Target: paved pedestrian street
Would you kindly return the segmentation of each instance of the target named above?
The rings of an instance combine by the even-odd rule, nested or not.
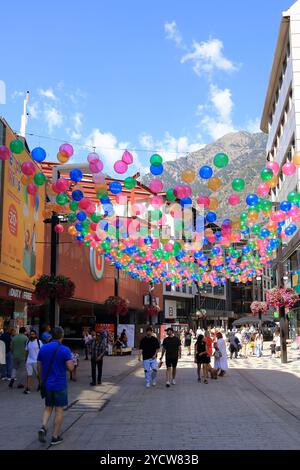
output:
[[[135,449],[151,450],[224,449],[300,449],[300,356],[298,351],[289,352],[290,363],[281,366],[280,359],[270,359],[267,346],[262,359],[254,357],[229,360],[230,368],[225,377],[209,381],[208,385],[196,382],[196,370],[192,357],[184,355],[179,364],[177,383],[167,390],[164,381],[164,367],[159,371],[157,385],[148,390],[144,386],[142,365],[137,360],[137,356],[105,357],[103,385],[95,388],[89,387],[89,362],[81,360],[78,382],[70,385],[69,407],[65,414],[63,429],[63,443],[54,449],[59,450],[84,449],[102,450]],[[0,427],[0,449],[48,449],[50,444],[40,444],[37,439],[37,431],[41,422],[43,403],[37,392],[25,396],[18,389],[8,390],[7,383],[1,382],[0,389],[2,412]]]

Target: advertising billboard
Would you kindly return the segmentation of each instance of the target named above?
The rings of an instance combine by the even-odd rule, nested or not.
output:
[[[33,196],[28,194],[26,188],[21,182],[22,173],[21,168],[22,163],[31,159],[29,153],[26,149],[20,154],[11,154],[9,160],[2,162],[1,209],[2,219],[0,262],[0,276],[1,280],[27,288],[33,289],[33,281],[42,274],[43,268],[44,232],[43,213],[45,202],[45,192],[44,187],[40,187],[37,193]],[[5,126],[5,144],[9,147],[10,142],[17,137],[8,126]]]

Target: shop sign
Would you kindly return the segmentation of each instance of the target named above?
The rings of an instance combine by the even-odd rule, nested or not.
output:
[[[104,268],[105,264],[104,255],[97,252],[94,248],[90,248],[90,268],[92,276],[96,281],[98,281],[102,279],[104,274]]]
[[[165,303],[165,318],[168,319],[176,319],[177,317],[177,302],[172,300],[166,300]]]
[[[22,289],[12,288],[8,288],[8,297],[9,297],[20,300],[27,301],[31,302],[33,299],[33,293],[28,291],[20,290]]]

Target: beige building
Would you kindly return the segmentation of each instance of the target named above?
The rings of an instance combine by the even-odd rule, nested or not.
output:
[[[274,203],[286,200],[289,193],[295,190],[300,191],[300,169],[295,175],[287,177],[282,173],[282,166],[287,162],[292,161],[294,152],[300,150],[300,0],[297,0],[282,16],[277,43],[266,96],[261,123],[261,130],[268,134],[266,153],[268,161],[276,161],[280,167],[278,185],[272,191],[271,196]],[[289,286],[293,285],[293,276],[300,267],[300,236],[299,229],[294,236],[284,241],[283,247],[282,258],[284,269],[284,279]],[[270,275],[265,275],[262,280],[263,290],[265,285],[270,284]]]

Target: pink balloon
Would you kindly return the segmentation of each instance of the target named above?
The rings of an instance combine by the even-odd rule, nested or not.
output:
[[[64,178],[59,178],[56,182],[56,188],[57,188],[59,192],[63,192],[68,190],[69,188],[69,181]]]
[[[88,162],[90,163],[94,161],[98,161],[100,158],[98,154],[94,152],[90,153],[87,157]]]
[[[71,157],[73,155],[74,151],[74,150],[71,144],[67,143],[63,143],[59,148],[59,152],[65,156],[67,157]]]
[[[296,171],[296,165],[292,162],[288,162],[284,164],[282,168],[282,172],[287,176],[289,176],[293,175]]]
[[[151,199],[151,205],[156,208],[158,208],[162,206],[164,201],[162,197],[163,196],[153,196]]]
[[[292,216],[292,218],[293,222],[298,223],[300,223],[300,212],[298,212],[298,213]]]
[[[171,252],[173,249],[173,245],[170,243],[166,243],[168,244],[165,244],[164,248],[167,252]]]
[[[61,191],[57,188],[56,183],[52,183],[51,188],[52,186],[52,189],[55,193],[59,194]]]
[[[235,206],[239,204],[240,202],[240,197],[237,195],[234,194],[230,195],[228,199],[228,203],[232,206]]]
[[[35,195],[38,189],[37,186],[36,187],[33,183],[29,183],[31,184],[28,184],[27,189],[27,193],[31,195]]]
[[[257,190],[257,194],[260,196],[264,197],[268,195],[270,190],[270,188],[266,183],[262,183],[258,185]],[[275,173],[273,169],[274,175]]]
[[[101,184],[105,183],[105,177],[103,173],[99,172],[100,173],[94,173],[93,176],[93,180],[95,184]]]
[[[22,173],[27,176],[32,176],[35,172],[35,165],[30,161],[25,161],[27,162],[23,162],[21,168]]]
[[[287,212],[287,216],[290,217],[297,215],[299,212],[299,208],[297,206],[293,205],[292,205],[291,209]]]
[[[89,199],[84,197],[85,198],[83,198],[78,202],[78,206],[82,209],[86,209],[88,208],[90,204],[90,200]]]
[[[55,232],[58,233],[62,233],[64,232],[64,228],[62,224],[57,224],[54,228]]]
[[[125,174],[128,168],[127,164],[121,160],[119,160],[115,162],[114,167],[115,172],[119,174]]]
[[[274,161],[270,162],[269,161],[266,165],[266,167],[273,170],[274,175],[277,175],[279,171],[279,167],[280,168],[278,163]]]
[[[3,145],[0,145],[0,160],[8,160],[10,156],[10,151],[7,146]]]
[[[103,169],[103,162],[100,160],[93,160],[93,161],[89,163],[89,168],[92,173],[98,173],[102,171]]]
[[[163,189],[163,184],[161,180],[155,179],[151,181],[149,186],[151,191],[155,193],[158,193],[162,191]]]
[[[126,149],[122,156],[122,161],[128,165],[133,163],[133,157],[131,153],[127,150]]]
[[[208,208],[210,203],[210,198],[207,196],[199,196],[197,199],[197,203],[200,205],[204,206],[204,208]]]
[[[86,213],[91,214],[95,212],[96,210],[96,205],[94,203],[90,203],[88,207],[86,209]]]

